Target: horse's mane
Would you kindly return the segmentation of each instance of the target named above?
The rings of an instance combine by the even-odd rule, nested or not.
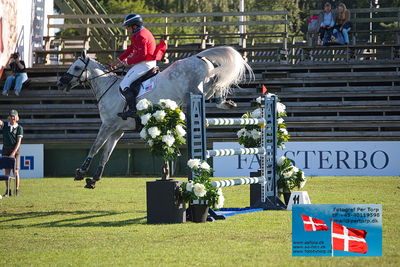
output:
[[[118,75],[114,72],[109,72],[108,68],[101,63],[92,58],[88,57],[91,62],[96,64],[96,65],[100,70],[104,72],[108,72],[109,73],[105,74],[105,76],[108,75],[115,75],[113,76]]]

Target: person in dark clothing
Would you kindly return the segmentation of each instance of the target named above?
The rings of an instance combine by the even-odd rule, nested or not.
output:
[[[12,75],[8,76],[4,85],[3,91],[2,94],[7,96],[10,89],[13,83],[14,81],[15,83],[14,89],[15,91],[15,95],[19,96],[21,92],[23,83],[27,80],[29,79],[25,70],[25,65],[24,61],[20,60],[19,57],[19,52],[12,54],[6,66],[6,68],[10,68],[12,71]]]
[[[16,158],[16,163],[15,171],[14,175],[16,180],[16,191],[18,195],[20,179],[19,175],[20,155],[20,148],[22,140],[23,134],[23,128],[17,123],[19,120],[18,112],[15,110],[10,110],[8,118],[8,122],[0,120],[0,129],[2,132],[3,137],[3,141],[2,156],[7,157]],[[6,169],[5,172],[6,175],[9,175],[11,171],[10,169]],[[6,192],[4,196],[11,196],[11,191]],[[6,188],[8,188],[7,185],[8,181],[6,179]]]

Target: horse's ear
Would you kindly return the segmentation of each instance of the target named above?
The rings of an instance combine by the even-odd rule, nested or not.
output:
[[[82,58],[86,58],[86,50],[82,50],[81,55]]]

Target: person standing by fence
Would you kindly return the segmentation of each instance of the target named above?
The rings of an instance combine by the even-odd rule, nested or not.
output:
[[[16,191],[18,195],[20,179],[19,175],[20,155],[20,148],[22,140],[23,134],[23,128],[18,124],[19,118],[17,110],[10,110],[8,118],[8,122],[0,120],[0,129],[2,130],[3,140],[2,157],[8,157],[15,158],[15,171],[14,175],[16,180]],[[6,169],[5,172],[6,175],[9,175],[11,171],[10,169]],[[7,192],[6,190],[5,196],[11,196],[11,191]],[[6,181],[6,188],[8,188],[7,185],[8,181]]]

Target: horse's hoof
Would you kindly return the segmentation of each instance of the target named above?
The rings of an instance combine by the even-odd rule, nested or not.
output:
[[[222,102],[221,103],[216,105],[217,107],[218,108],[228,110],[234,108],[238,107],[237,106],[237,105],[234,101],[230,100],[226,100]]]
[[[86,186],[85,184],[84,188],[89,189],[94,189],[95,187],[95,183],[97,182],[92,179],[87,178],[86,181]]]
[[[227,100],[226,99],[225,104],[229,106],[229,108],[236,108],[237,106],[237,105],[234,101],[230,100]]]
[[[77,168],[79,169],[76,169],[75,174],[74,181],[80,181],[84,179],[85,173],[86,172],[82,172],[81,169]]]

